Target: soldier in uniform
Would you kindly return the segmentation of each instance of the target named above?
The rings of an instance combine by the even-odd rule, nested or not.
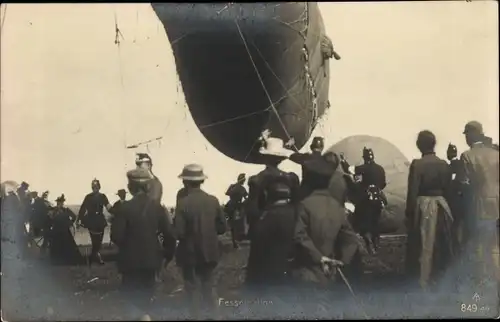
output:
[[[360,179],[356,190],[355,205],[356,207],[353,216],[355,228],[359,231],[365,242],[369,252],[373,254],[378,250],[380,236],[379,229],[379,223],[383,207],[388,204],[383,190],[386,186],[386,176],[384,168],[375,162],[373,150],[365,147],[363,149],[363,156],[364,164],[354,167],[354,176]]]
[[[299,181],[298,177],[295,173],[282,171],[278,168],[279,164],[293,154],[293,151],[286,149],[284,143],[281,139],[269,137],[265,139],[264,144],[259,151],[265,160],[266,168],[253,177],[249,181],[250,192],[249,199],[249,211],[247,215],[249,218],[249,235],[252,234],[254,223],[257,222],[265,207],[265,192],[263,188],[266,186],[267,182],[279,177],[285,177],[288,182],[291,189],[291,203],[297,203],[299,199]]]
[[[162,183],[160,181],[158,177],[153,174],[152,170],[152,166],[153,166],[151,157],[145,153],[137,153],[136,165],[137,167],[146,169],[151,172],[153,178],[150,184],[150,189],[147,195],[152,199],[161,203],[163,191]]]
[[[112,208],[106,195],[100,192],[101,186],[99,180],[95,179],[91,182],[92,192],[86,195],[81,205],[78,215],[78,220],[82,226],[88,229],[90,235],[92,246],[91,254],[89,260],[89,264],[95,261],[102,265],[104,264],[100,255],[100,251],[102,244],[104,235],[104,231],[107,225],[107,223],[103,211],[105,207],[108,211]]]
[[[232,240],[234,248],[239,248],[237,240],[241,240],[242,235],[244,235],[245,231],[243,212],[242,205],[243,201],[248,197],[248,194],[244,186],[243,186],[246,180],[246,175],[242,173],[238,175],[237,182],[229,186],[226,192],[226,196],[229,196],[229,200],[225,207],[225,211],[229,218],[229,222],[231,229]]]
[[[158,201],[151,199],[147,194],[153,179],[149,170],[138,168],[127,172],[128,182],[128,188],[132,196],[131,200],[123,202],[117,211],[117,214],[111,225],[110,239],[118,246],[119,251],[117,264],[122,277],[123,290],[136,307],[144,311],[148,309],[148,305],[153,295],[155,283],[155,274],[161,266],[163,259],[166,259],[167,263],[173,258],[176,244],[175,233],[165,210]],[[164,236],[162,246],[159,242],[157,236],[158,231]],[[150,316],[144,315],[142,320],[150,320]]]
[[[453,219],[451,211],[445,198],[450,188],[451,180],[451,174],[448,164],[443,160],[436,156],[435,152],[436,138],[432,132],[426,130],[419,133],[416,144],[422,155],[421,159],[414,159],[410,165],[408,181],[408,188],[406,206],[406,222],[408,235],[407,242],[406,268],[409,275],[416,278],[422,288],[426,289],[436,282],[448,268],[451,260],[453,260],[454,251],[451,232]]]
[[[207,178],[203,171],[203,166],[196,164],[190,164],[185,166],[179,176],[188,191],[186,197],[180,199],[175,211],[176,212],[174,225],[179,242],[176,257],[177,264],[181,267],[186,291],[192,306],[190,311],[197,315],[202,304],[208,311],[212,311],[215,307],[216,291],[214,277],[214,271],[220,258],[220,253],[218,235],[224,234],[226,230],[226,220],[218,199],[202,190],[201,185]],[[197,300],[203,299],[202,303]]]
[[[474,276],[476,285],[497,287],[500,273],[499,260],[498,222],[499,218],[499,151],[483,143],[484,137],[482,124],[476,121],[471,121],[465,125],[464,133],[466,141],[470,149],[462,153],[461,158],[463,169],[459,173],[459,180],[465,185],[469,185],[470,196],[467,201],[470,210],[467,214],[469,245],[469,250],[474,256],[475,260],[470,263],[474,268],[474,272],[467,272]]]
[[[297,152],[290,155],[289,160],[301,165],[302,167],[302,179],[300,187],[300,199],[305,198],[311,191],[309,181],[310,181],[308,172],[304,165],[305,162],[311,160],[321,158],[324,147],[324,137],[314,137],[310,146],[311,153],[301,153]]]

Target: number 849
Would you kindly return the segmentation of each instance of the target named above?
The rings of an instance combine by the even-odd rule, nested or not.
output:
[[[464,312],[477,312],[478,308],[476,304],[461,304],[461,311]]]

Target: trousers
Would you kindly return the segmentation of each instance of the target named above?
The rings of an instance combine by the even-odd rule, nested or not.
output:
[[[214,278],[214,271],[217,264],[215,263],[200,263],[202,264],[190,265],[186,265],[182,267],[182,272],[184,280],[185,288],[191,310],[194,314],[199,314],[201,310],[211,312],[215,309],[216,293]]]

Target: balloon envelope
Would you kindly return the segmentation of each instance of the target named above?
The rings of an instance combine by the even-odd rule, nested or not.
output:
[[[288,141],[290,135],[294,138],[296,147],[300,149],[308,140],[317,122],[328,106],[329,74],[329,60],[324,58],[327,41],[322,17],[317,2],[293,2],[271,3],[151,3],[154,11],[164,26],[174,54],[176,66],[186,100],[195,123],[207,140],[222,153],[235,160],[247,163],[262,163],[257,142],[263,130],[269,129],[273,136]]]
[[[388,205],[384,210],[382,214],[380,225],[382,233],[405,233],[405,228],[404,223],[408,175],[409,171],[409,161],[397,147],[383,138],[365,135],[354,135],[346,138],[338,142],[327,150],[339,154],[343,153],[346,160],[352,165],[359,165],[363,163],[362,154],[363,147],[371,148],[373,150],[376,162],[383,167],[386,173],[387,186],[384,191],[388,199]]]

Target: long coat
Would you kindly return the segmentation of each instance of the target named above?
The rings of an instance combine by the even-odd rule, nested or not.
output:
[[[265,285],[285,283],[288,271],[288,259],[291,255],[293,250],[293,240],[295,227],[296,211],[293,205],[287,203],[285,204],[274,204],[266,207],[263,214],[256,224],[254,232],[252,236],[247,268],[247,282],[252,284]]]
[[[199,188],[189,189],[189,193],[183,198],[179,200],[175,212],[174,224],[179,243],[176,255],[176,261],[180,266],[199,265],[210,263],[217,263],[220,255],[218,235],[225,233],[226,229],[226,220],[221,206],[217,198],[205,192]]]
[[[111,241],[117,245],[119,249],[118,260],[118,267],[121,273],[138,270],[157,270],[161,265],[162,260],[165,258],[169,261],[174,255],[176,242],[175,233],[165,210],[159,203],[151,200],[146,194],[142,193],[135,196],[130,201],[125,201],[119,209],[111,225],[111,230],[110,237]],[[164,236],[163,243],[163,248],[156,235],[160,233]]]
[[[461,159],[463,166],[463,170],[459,175],[459,179],[465,184],[469,185],[470,197],[468,207],[469,211],[466,217],[469,229],[468,234],[471,238],[473,250],[476,255],[476,260],[481,264],[472,266],[479,269],[478,273],[482,276],[489,276],[489,280],[500,280],[499,246],[498,243],[499,234],[498,230],[499,212],[499,151],[490,146],[480,143],[476,143],[468,150],[461,154]]]
[[[296,268],[294,275],[302,280],[324,284],[328,283],[328,279],[323,273],[321,267],[321,258],[325,256],[338,259],[346,264],[350,264],[353,258],[359,249],[359,240],[348,222],[343,206],[331,196],[329,191],[325,190],[316,190],[303,200],[298,207],[298,216],[295,231],[295,241],[298,245],[296,257]]]

